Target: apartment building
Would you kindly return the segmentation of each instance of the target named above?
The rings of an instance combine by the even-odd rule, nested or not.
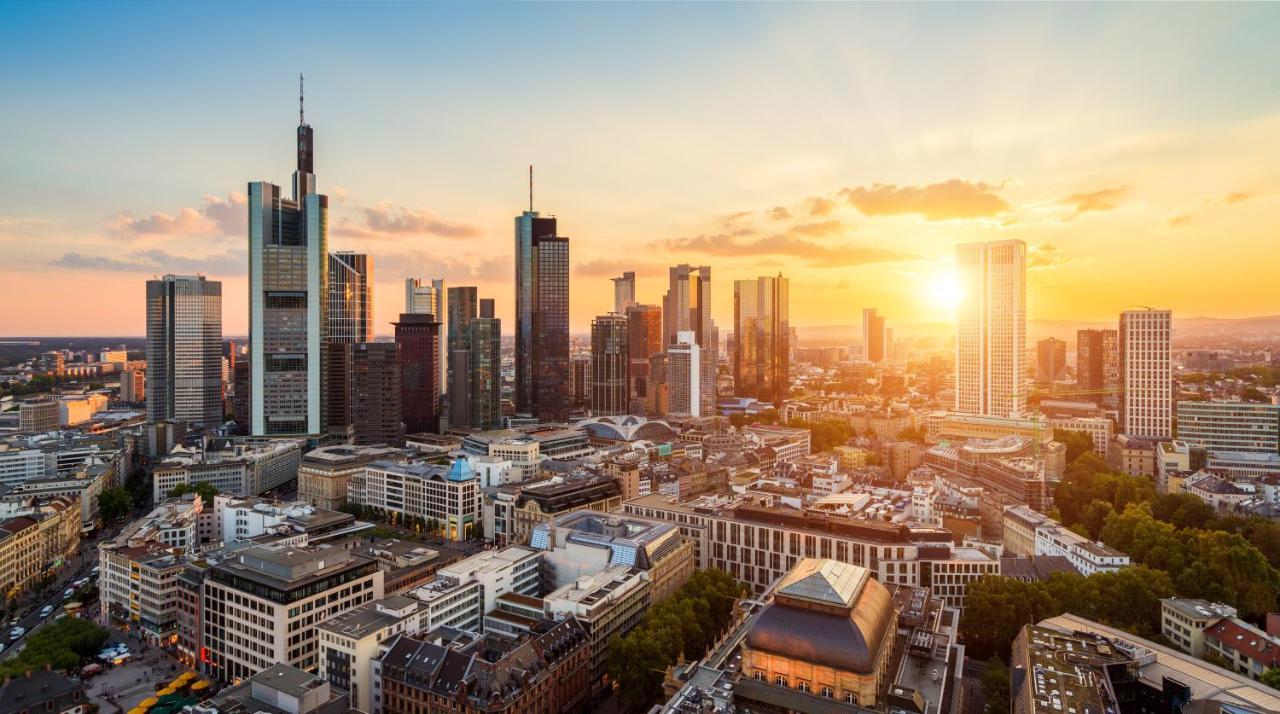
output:
[[[392,520],[417,519],[429,526],[436,525],[449,540],[467,540],[479,532],[481,524],[481,504],[480,483],[465,457],[460,457],[447,467],[429,464],[399,463],[382,460],[369,463],[363,471],[352,476],[348,485],[348,499],[351,503],[379,510]]]
[[[1062,556],[1067,558],[1078,572],[1086,576],[1101,572],[1113,572],[1130,565],[1130,558],[1125,554],[1100,542],[1095,542],[1051,521],[1036,529],[1035,556]]]
[[[1225,618],[1237,616],[1237,610],[1229,605],[1197,599],[1170,597],[1161,600],[1161,634],[1178,649],[1199,658],[1203,658],[1205,651],[1205,631]]]
[[[597,701],[607,695],[609,687],[607,672],[608,647],[614,638],[624,635],[637,625],[652,600],[650,577],[645,571],[623,565],[612,565],[596,573],[580,577],[546,595],[543,599],[545,613],[557,619],[576,619],[586,633],[590,653],[591,701]]]
[[[380,655],[380,648],[398,635],[413,635],[422,632],[425,608],[418,600],[401,595],[393,595],[357,606],[318,625],[319,675],[335,687],[349,693],[353,708],[372,714],[378,711],[381,703],[374,700],[374,663]]]
[[[376,446],[335,445],[316,449],[306,452],[301,461],[298,471],[298,498],[318,507],[337,510],[347,503],[349,480],[364,471],[368,464],[379,460],[397,461],[410,452],[394,447]]]

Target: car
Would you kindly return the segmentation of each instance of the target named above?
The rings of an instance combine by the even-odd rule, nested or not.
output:
[[[47,605],[40,611],[40,618],[43,619],[47,618],[52,613],[54,609],[53,605]]]
[[[14,627],[10,632],[10,639],[15,641],[22,637],[26,632],[25,628],[20,627]]]
[[[63,592],[63,600],[68,600],[72,598],[75,594],[75,590],[73,588],[69,588]]]

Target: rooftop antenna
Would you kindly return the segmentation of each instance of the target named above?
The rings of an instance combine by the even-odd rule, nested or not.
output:
[[[529,212],[533,213],[533,165],[529,165]]]
[[[299,75],[299,125],[305,125],[304,117],[303,98],[304,100],[303,83],[303,75],[301,72]]]

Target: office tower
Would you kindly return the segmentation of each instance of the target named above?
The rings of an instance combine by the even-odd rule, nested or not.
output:
[[[477,313],[477,287],[454,287],[447,290],[447,306],[448,316],[446,322],[448,364],[447,369],[447,384],[449,425],[454,426],[470,425],[472,419],[470,412],[470,379],[471,375],[470,352],[470,326]]]
[[[233,416],[237,426],[236,433],[240,435],[249,435],[251,428],[251,370],[248,358],[242,356],[237,360],[232,379],[233,383],[234,395],[232,402]]]
[[[754,398],[780,406],[789,392],[790,339],[789,310],[789,280],[780,275],[776,277],[763,276],[753,280],[739,280],[734,282],[735,337],[733,352],[734,389],[736,396]]]
[[[1065,374],[1066,362],[1066,343],[1054,337],[1050,337],[1037,342],[1037,360],[1036,381],[1045,384],[1050,384],[1061,378]]]
[[[501,400],[501,321],[495,317],[494,300],[482,298],[479,302],[479,315],[471,321],[469,333],[470,386],[469,425],[483,429],[493,429],[501,426],[502,409]]]
[[[166,275],[161,279],[147,281],[147,336],[145,352],[148,368],[146,403],[149,422],[176,420],[204,427],[213,427],[221,423],[223,415],[221,365],[221,283],[199,275],[189,276]]]
[[[698,371],[701,382],[698,392],[700,403],[700,413],[710,415],[714,413],[717,398],[716,379],[718,351],[718,337],[716,327],[711,315],[711,266],[692,266],[682,264],[670,268],[669,287],[663,301],[663,320],[664,342],[669,346],[678,344],[679,332],[692,332],[694,342],[699,348],[698,353],[702,362]]]
[[[377,342],[350,345],[350,402],[353,443],[357,445],[387,444],[396,445],[403,443],[399,347],[398,343]]]
[[[635,296],[635,273],[628,271],[617,277],[611,279],[614,285],[614,314],[625,314],[627,308],[636,303]]]
[[[427,283],[415,278],[408,278],[406,282],[405,314],[432,314],[441,326],[441,336],[436,363],[438,372],[437,379],[442,395],[448,391],[448,297],[446,283],[444,279],[434,279]]]
[[[628,324],[626,316],[619,314],[610,314],[596,317],[592,322],[591,335],[592,352],[591,357],[591,407],[594,416],[627,414],[629,410],[628,366],[630,361]]]
[[[1106,393],[1119,390],[1119,337],[1116,329],[1083,329],[1077,331],[1077,358],[1076,365],[1077,383],[1080,390],[1092,393],[1093,399],[1098,400]]]
[[[515,393],[517,410],[531,415],[543,422],[565,422],[569,415],[569,238],[557,235],[556,218],[539,216],[531,207],[515,219],[515,272],[516,296]]]
[[[662,312],[659,306],[634,304],[627,308],[629,364],[628,375],[630,397],[632,405],[629,409],[636,413],[644,413],[648,399],[650,372],[650,357],[663,351],[662,328]]]
[[[314,148],[312,128],[304,122],[301,113],[297,134],[297,166],[293,176],[293,198],[286,198],[279,187],[269,182],[251,182],[248,186],[249,289],[250,329],[250,434],[263,436],[319,434],[326,428],[324,379],[328,321],[327,196],[318,194],[313,170]]]
[[[1222,452],[1264,454],[1280,454],[1280,405],[1267,403],[1224,401],[1195,401],[1185,400],[1177,402],[1176,407],[1178,439],[1191,447]]]
[[[1026,409],[1025,368],[1026,344],[1025,288],[1026,245],[1020,239],[994,242],[961,244],[957,246],[956,259],[957,275],[962,293],[957,310],[955,376],[955,411],[1007,417],[1020,417]]]
[[[238,353],[238,348],[234,340],[224,340],[222,343],[222,357],[227,360],[228,373],[233,376],[236,368]]]
[[[588,406],[591,398],[591,359],[589,355],[574,355],[570,362],[570,407],[577,408]]]
[[[121,373],[120,380],[120,401],[128,403],[139,403],[145,401],[145,370],[126,370]]]
[[[645,406],[649,414],[662,416],[667,414],[669,406],[669,394],[667,382],[667,374],[668,356],[664,351],[650,356],[648,375],[646,382],[646,389]]]
[[[667,413],[675,415],[699,417],[703,415],[703,400],[700,393],[703,382],[700,373],[704,361],[701,356],[695,333],[691,331],[681,331],[677,333],[675,343],[668,346],[666,367],[668,404]]]
[[[884,318],[878,315],[876,308],[863,308],[862,313],[862,339],[864,360],[873,363],[878,363],[883,361],[886,355],[886,331]]]
[[[437,365],[441,335],[441,326],[432,314],[401,314],[399,321],[395,323],[395,341],[399,348],[401,391],[401,409],[406,434],[435,433],[439,428],[439,416],[438,406],[440,399],[439,371]]]
[[[326,433],[340,441],[349,441],[352,436],[353,419],[351,397],[352,344],[330,342],[325,344],[325,395]]]
[[[328,342],[351,344],[374,341],[373,303],[373,258],[365,254],[346,251],[330,253],[328,262],[329,282]]]
[[[1170,310],[1142,309],[1121,312],[1119,330],[1119,346],[1122,386],[1120,417],[1122,433],[1130,436],[1163,438],[1172,437],[1173,385],[1171,363],[1171,345],[1172,319]]]

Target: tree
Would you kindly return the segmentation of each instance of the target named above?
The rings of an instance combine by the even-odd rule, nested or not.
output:
[[[205,508],[209,508],[213,506],[214,497],[220,492],[213,484],[205,481],[201,481],[194,484],[180,484],[172,489],[169,493],[169,497],[179,497],[189,493],[194,493],[199,496]]]
[[[16,656],[0,664],[0,676],[20,676],[25,672],[43,669],[46,664],[57,670],[71,669],[98,652],[108,636],[108,631],[87,620],[79,618],[66,618],[58,622],[43,627],[29,636],[25,648]]]
[[[1082,455],[1093,451],[1094,445],[1092,437],[1089,433],[1083,431],[1054,428],[1054,440],[1063,443],[1066,448],[1066,460],[1068,464],[1074,462]]]
[[[909,441],[921,444],[925,444],[925,430],[923,426],[908,427],[898,432],[895,438],[902,441]]]
[[[1259,678],[1259,681],[1264,684],[1275,689],[1280,689],[1280,668],[1269,668],[1262,673]]]
[[[1269,397],[1256,387],[1247,387],[1241,394],[1241,399],[1246,402],[1259,403],[1266,403],[1270,401]]]
[[[1044,583],[1023,581],[1010,578],[987,575],[971,583],[967,589],[966,604],[960,620],[961,639],[975,658],[985,658],[993,656],[1007,657],[1012,643],[1022,627],[1061,613],[1059,605]]]
[[[99,512],[104,521],[110,523],[117,522],[129,514],[132,509],[132,499],[127,491],[119,486],[104,490],[98,497],[98,504]]]
[[[1009,700],[1010,692],[1009,673],[1002,659],[997,656],[992,656],[987,662],[981,680],[984,696],[986,701],[985,714],[1007,714],[1011,709]]]
[[[1154,518],[1171,524],[1178,528],[1205,528],[1215,516],[1215,509],[1195,495],[1183,493],[1181,494],[1157,494],[1151,501],[1151,513]]]

